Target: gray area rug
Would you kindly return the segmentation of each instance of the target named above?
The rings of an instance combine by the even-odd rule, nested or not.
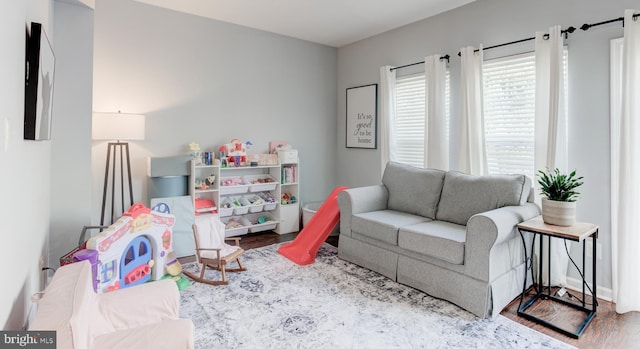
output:
[[[181,293],[181,317],[192,319],[195,327],[196,348],[573,348],[566,344],[500,316],[493,320],[484,320],[446,301],[434,298],[414,289],[397,283],[381,275],[338,258],[336,247],[324,244],[320,250],[315,264],[300,267],[277,253],[278,244],[246,251],[242,262],[249,269],[241,273],[229,273],[230,284],[226,286],[211,286],[195,282]],[[198,266],[194,263],[183,265],[184,270],[199,271]],[[207,275],[218,277],[217,272],[208,270]]]

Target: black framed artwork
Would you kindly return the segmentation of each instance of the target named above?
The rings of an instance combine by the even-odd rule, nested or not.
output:
[[[40,23],[32,22],[30,28],[26,33],[25,68],[25,98],[24,139],[31,140],[49,140],[51,136],[52,110],[54,78],[55,62],[55,58],[52,47],[45,32],[43,27]]]
[[[346,148],[354,148],[377,149],[377,90],[378,84],[366,85],[348,88],[346,90]]]

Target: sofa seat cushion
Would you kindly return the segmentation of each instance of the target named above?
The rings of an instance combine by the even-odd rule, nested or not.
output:
[[[476,214],[507,206],[516,206],[525,204],[531,190],[531,181],[526,175],[496,175],[476,176],[453,171],[448,171],[445,176],[444,184],[435,219],[462,225],[466,225],[469,218]]]
[[[185,336],[184,333],[193,333],[193,324],[191,320],[185,319],[173,319],[160,322],[152,323],[141,326],[123,329],[96,337],[92,344],[91,349],[137,348],[194,348],[193,336]]]
[[[387,207],[388,209],[410,213],[433,219],[435,219],[437,207],[439,202],[445,176],[445,172],[440,170],[421,168],[395,162],[388,162],[383,175],[382,182],[387,188],[389,195]]]
[[[466,228],[465,226],[442,221],[430,221],[403,227],[399,229],[398,240],[398,246],[407,250],[437,258],[452,264],[463,264],[464,258],[466,235]]]
[[[404,212],[389,210],[381,210],[352,215],[352,231],[376,240],[382,241],[389,244],[394,245],[398,245],[398,229],[401,227],[420,223],[430,221],[430,219],[420,216],[414,215]]]

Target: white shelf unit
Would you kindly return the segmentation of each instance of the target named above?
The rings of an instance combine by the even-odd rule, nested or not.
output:
[[[298,232],[300,229],[300,216],[301,212],[300,207],[299,176],[299,162],[295,163],[281,163],[281,195],[285,193],[292,197],[296,198],[295,203],[281,204],[280,209],[280,221],[279,234]]]
[[[216,210],[218,209],[219,201],[219,183],[218,179],[220,175],[220,169],[218,165],[197,165],[193,159],[191,162],[191,167],[189,183],[189,193],[192,199],[194,209],[196,208],[195,199],[198,198],[213,201]],[[207,177],[212,175],[216,177],[213,184],[209,185],[207,189],[202,189],[201,184]]]
[[[273,165],[249,167],[221,167],[217,165],[196,165],[193,160],[191,166],[190,191],[195,208],[196,198],[211,200],[216,207],[216,213],[200,213],[204,214],[217,214],[226,225],[231,220],[235,220],[244,226],[227,230],[225,235],[229,237],[269,230],[273,230],[280,234],[299,231],[299,192],[297,182],[293,183],[289,181],[283,184],[284,179],[281,165]],[[296,204],[281,205],[281,196],[283,192],[289,193],[296,196]],[[215,181],[205,190],[199,184],[210,175],[215,175]],[[271,197],[275,201],[257,205],[250,204],[258,197]],[[273,178],[273,182],[252,183],[253,181],[267,177]],[[230,203],[232,207],[226,208],[225,203]],[[232,203],[241,203],[240,207]]]

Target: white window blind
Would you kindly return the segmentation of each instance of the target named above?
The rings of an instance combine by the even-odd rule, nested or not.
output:
[[[420,167],[424,167],[425,115],[425,95],[426,91],[425,77],[424,73],[402,76],[396,79],[396,159],[400,162]],[[447,70],[445,78],[445,104],[447,124],[447,140],[449,132],[449,71]]]
[[[517,173],[527,175],[531,178],[535,178],[534,160],[535,106],[535,52],[485,61],[483,65],[485,136],[488,167],[489,174],[504,174]],[[565,98],[567,94],[567,49],[564,53],[564,82]]]
[[[416,166],[422,167],[424,162],[424,131],[425,109],[425,78],[424,74],[417,74],[408,76],[397,78],[396,83],[396,150],[396,160],[400,162]]]
[[[483,64],[485,136],[488,166],[488,172],[492,174],[507,173],[522,173],[533,177],[534,167],[534,148],[535,116],[534,112],[535,102],[535,55],[531,53],[511,57],[489,60]]]

